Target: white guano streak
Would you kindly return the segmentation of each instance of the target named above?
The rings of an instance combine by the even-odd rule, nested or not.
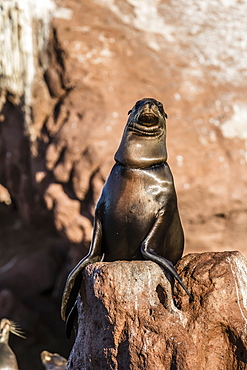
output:
[[[48,40],[49,34],[49,26],[51,14],[55,7],[52,0],[44,0],[40,1],[32,0],[0,0],[1,15],[0,26],[0,89],[5,90],[19,97],[23,97],[25,105],[31,105],[31,90],[32,84],[35,74],[35,58],[38,52],[44,48]]]
[[[232,256],[226,259],[229,262],[234,279],[239,308],[243,318],[245,322],[243,333],[245,336],[247,329],[247,289],[246,285],[247,279],[247,263],[244,261],[244,257],[240,256]]]

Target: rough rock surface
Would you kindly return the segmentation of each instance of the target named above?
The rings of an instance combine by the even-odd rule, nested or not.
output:
[[[194,296],[194,301],[189,303],[189,297],[180,288],[175,290],[176,308],[173,301],[170,284],[161,268],[151,261],[120,261],[109,263],[96,263],[88,266],[83,274],[84,280],[79,305],[78,330],[76,340],[69,359],[67,369],[152,369],[211,370],[220,369],[228,370],[247,369],[247,342],[246,338],[247,308],[247,291],[245,282],[247,277],[247,260],[238,252],[209,253],[191,254],[186,256],[177,264],[177,268],[184,282]]]
[[[187,285],[192,291],[194,296],[194,304],[188,305],[183,294],[181,306],[186,316],[186,328],[192,337],[197,350],[198,368],[205,369],[247,369],[247,342],[246,338],[247,310],[247,291],[246,287],[247,275],[247,260],[238,252],[223,252],[215,253],[190,254],[184,257],[176,266],[179,273]]]

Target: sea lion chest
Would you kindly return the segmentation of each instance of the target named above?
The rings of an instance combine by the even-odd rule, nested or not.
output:
[[[153,224],[156,216],[159,210],[166,205],[170,204],[169,208],[171,209],[171,205],[176,199],[171,172],[167,163],[144,169],[129,169],[119,164],[115,164],[111,172],[103,189],[102,194],[97,205],[102,223],[102,247],[106,261],[112,261],[122,259],[128,260],[139,259],[143,259],[140,250],[140,246]]]
[[[17,370],[18,368],[18,367],[15,355],[7,343],[0,343],[0,370]]]

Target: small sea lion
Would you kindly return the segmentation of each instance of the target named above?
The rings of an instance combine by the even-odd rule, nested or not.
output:
[[[51,353],[45,350],[41,352],[41,359],[43,364],[47,370],[65,370],[68,361],[63,357],[60,355],[56,353]]]
[[[166,122],[167,116],[161,103],[151,98],[146,98],[136,102],[132,109],[128,112],[129,116],[120,145],[114,157],[116,162],[103,188],[101,196],[96,206],[92,241],[88,255],[80,261],[68,276],[62,299],[61,315],[64,320],[68,317],[76,299],[82,280],[81,271],[89,264],[104,259],[104,261],[129,260],[138,260],[149,259],[159,264],[176,279],[190,297],[192,297],[175,270],[174,266],[181,257],[184,249],[184,236],[177,205],[177,199],[172,174],[167,163],[166,138]]]
[[[3,318],[0,322],[0,370],[17,370],[19,369],[17,363],[16,357],[14,353],[8,344],[9,336],[10,332],[14,334],[23,338],[25,338],[22,333],[21,331],[15,323],[5,318]]]

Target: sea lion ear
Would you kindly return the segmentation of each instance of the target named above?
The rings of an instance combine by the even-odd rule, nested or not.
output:
[[[128,115],[131,114],[132,110],[132,109],[128,111]]]
[[[167,120],[168,118],[168,114],[167,116],[166,112],[164,112],[164,115]]]

